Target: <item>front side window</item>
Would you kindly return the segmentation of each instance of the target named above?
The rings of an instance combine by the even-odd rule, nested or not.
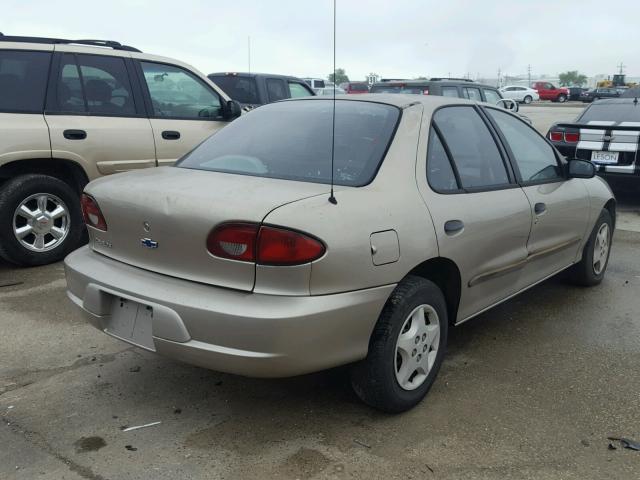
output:
[[[470,100],[475,101],[482,102],[482,99],[479,88],[475,88],[465,87],[464,89],[463,87],[464,97]]]
[[[222,115],[220,97],[203,82],[194,75],[181,68],[164,64],[148,62],[140,62],[151,99],[154,116],[163,117],[198,120],[219,119]]]
[[[312,96],[311,92],[306,88],[302,85],[296,82],[288,82],[289,93],[291,98],[296,98]]]
[[[434,128],[430,129],[427,158],[427,177],[430,187],[437,192],[451,192],[459,189],[450,161],[442,143]]]
[[[229,173],[317,183],[331,183],[331,168],[333,100],[302,100],[291,102],[281,102],[265,105],[237,119],[208,139],[179,162],[178,167]],[[374,103],[337,100],[335,104],[335,141],[334,180],[337,185],[360,186],[367,184],[374,178],[392,137],[401,112],[397,107]]]
[[[0,111],[35,113],[41,113],[43,109],[48,72],[51,54],[46,52],[36,52],[0,50]]]
[[[494,120],[503,134],[510,148],[521,175],[523,182],[538,182],[562,179],[562,172],[552,147],[536,132],[522,121],[507,113],[493,109],[485,109]]]
[[[459,97],[457,87],[447,87],[443,86],[442,89],[442,96],[449,97]]]
[[[289,98],[285,89],[285,82],[279,79],[275,79],[271,78],[266,80],[266,86],[268,97],[269,102],[273,102],[284,99]]]
[[[128,116],[136,114],[136,108],[131,91],[131,86],[124,59],[117,57],[77,54],[64,54],[60,63],[56,96],[56,109],[61,112],[72,112],[102,115]]]
[[[483,90],[486,100],[487,103],[496,104],[501,100],[501,98],[499,94],[494,90],[490,89],[485,89]]]
[[[509,185],[509,178],[501,154],[491,134],[483,120],[473,107],[469,106],[449,107],[438,110],[432,119],[439,129],[452,156],[463,188],[467,189],[488,188]]]

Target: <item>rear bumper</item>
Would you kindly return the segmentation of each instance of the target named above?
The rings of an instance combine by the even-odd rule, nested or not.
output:
[[[291,376],[320,370],[360,360],[366,356],[370,334],[385,303],[395,285],[324,296],[279,296],[237,291],[178,279],[140,269],[108,258],[83,247],[64,259],[69,297],[93,326],[105,332],[111,318],[111,310],[115,300],[122,298],[153,307],[152,340],[147,348],[165,356],[210,369],[247,376],[268,377]],[[120,338],[134,344],[132,340]]]

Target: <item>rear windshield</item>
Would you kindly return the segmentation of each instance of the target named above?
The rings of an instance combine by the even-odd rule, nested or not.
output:
[[[595,103],[588,107],[578,120],[579,123],[586,123],[590,121],[604,121],[627,122],[640,122],[640,104],[635,104],[631,101],[622,103],[614,102],[616,103],[609,102],[600,104]]]
[[[259,97],[256,85],[255,79],[250,77],[245,77],[230,75],[213,75],[208,77],[227,94],[232,99],[245,104],[257,104],[261,103]]]
[[[178,167],[320,183],[330,183],[331,176],[332,122],[333,100],[303,100],[283,102],[266,105],[240,117],[201,144],[178,163]],[[334,181],[336,185],[359,186],[368,184],[375,176],[398,122],[400,110],[393,106],[368,102],[337,100],[335,115],[335,154]]]
[[[396,85],[375,85],[371,87],[370,93],[387,93],[410,94],[422,94],[429,87],[423,86],[418,86]]]

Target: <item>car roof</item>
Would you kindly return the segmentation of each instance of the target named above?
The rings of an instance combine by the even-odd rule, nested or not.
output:
[[[301,81],[301,78],[289,75],[275,74],[247,72],[217,72],[208,74],[209,77],[214,76],[227,76],[238,77],[251,78],[262,77],[277,78],[281,79]]]
[[[417,104],[422,104],[426,111],[432,111],[444,105],[474,105],[478,104],[487,106],[485,102],[477,102],[459,98],[430,95],[394,94],[375,94],[365,93],[357,95],[340,95],[335,97],[342,101],[368,102],[392,105],[402,109]],[[333,99],[331,96],[303,97],[281,100],[287,102],[294,101],[321,101]]]

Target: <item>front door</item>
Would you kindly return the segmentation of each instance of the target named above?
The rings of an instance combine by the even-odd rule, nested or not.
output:
[[[431,131],[426,124],[423,130],[429,132],[428,141],[426,171],[418,169],[418,184],[434,223],[440,256],[451,260],[458,266],[461,276],[461,297],[457,321],[462,321],[516,292],[527,256],[527,240],[531,226],[531,211],[527,198],[515,181],[504,154],[477,109],[471,106],[449,106],[434,113]],[[422,138],[419,152],[423,152],[428,138]],[[419,160],[418,165],[425,165]]]
[[[173,165],[177,159],[184,155],[209,136],[227,124],[223,117],[222,98],[212,87],[193,73],[181,67],[162,63],[140,61],[145,93],[147,98],[150,120],[156,147],[157,165]]]
[[[529,258],[523,280],[525,284],[530,284],[545,278],[574,263],[579,256],[579,248],[587,228],[589,206],[586,202],[587,192],[582,180],[567,178],[552,146],[535,130],[516,116],[494,109],[487,108],[486,111],[501,133],[505,142],[505,146],[514,162],[517,176],[529,201],[533,222],[527,245]]]
[[[156,165],[153,135],[140,98],[135,98],[129,74],[130,66],[125,58],[117,56],[67,53],[62,53],[55,56],[53,71],[55,76],[48,94],[45,118],[49,128],[52,153],[52,157],[68,159],[80,163],[91,179],[99,176],[133,169],[151,167]]]

